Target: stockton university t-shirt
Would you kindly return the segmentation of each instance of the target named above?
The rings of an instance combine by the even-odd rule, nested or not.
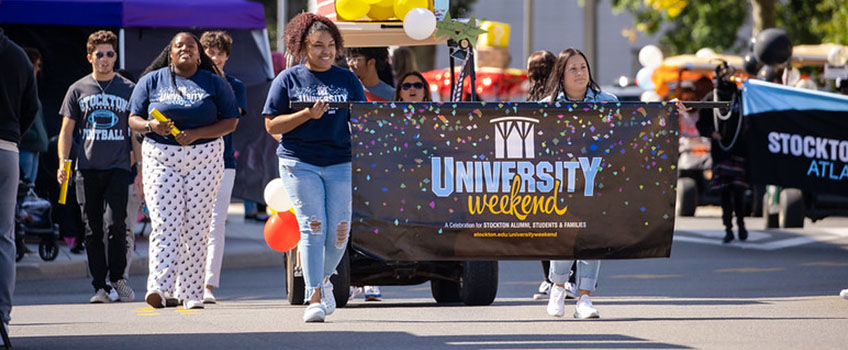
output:
[[[60,112],[62,116],[68,117],[76,122],[74,136],[80,139],[81,148],[77,154],[76,163],[76,169],[84,169],[103,170],[116,168],[130,170],[131,135],[128,123],[129,109],[129,99],[134,87],[133,83],[116,73],[111,81],[103,82],[97,82],[92,75],[87,75],[70,86],[64,99]]]
[[[224,79],[213,73],[203,69],[198,69],[194,75],[186,79],[175,74],[176,89],[170,75],[170,67],[165,67],[149,73],[141,78],[133,91],[130,103],[130,113],[151,119],[149,113],[154,107],[171,120],[178,129],[183,130],[193,129],[213,124],[222,119],[239,117],[238,109],[232,88]],[[162,136],[155,133],[145,135],[156,142],[173,145],[180,145],[172,135]],[[215,139],[198,139],[192,145],[210,142]]]
[[[289,106],[289,101],[299,101],[310,102],[320,100],[331,102],[366,101],[363,88],[359,80],[351,71],[335,66],[324,72],[311,71],[304,65],[297,65],[280,73],[273,81],[262,114],[274,116],[293,113]],[[349,122],[349,109],[337,109],[331,108],[319,119],[310,119],[288,133],[283,134],[277,152],[278,157],[298,160],[317,166],[328,166],[351,161],[351,151]]]
[[[246,89],[244,84],[238,79],[228,74],[226,76],[227,81],[230,85],[234,93],[237,104],[237,107],[241,108],[247,114]],[[235,152],[232,139],[233,137],[232,133],[223,136],[225,146],[224,153],[224,160],[225,168],[232,169],[236,168]]]

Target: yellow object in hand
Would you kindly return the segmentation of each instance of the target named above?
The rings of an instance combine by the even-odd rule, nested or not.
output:
[[[63,169],[65,173],[65,178],[61,185],[60,193],[59,194],[58,203],[63,205],[66,204],[67,194],[68,189],[71,175],[71,170],[72,160],[65,160],[63,165]]]
[[[161,122],[165,123],[169,122],[169,119],[162,114],[161,112],[154,108],[150,113],[153,117],[155,119]],[[175,126],[171,128],[170,133],[176,137],[181,131]]]

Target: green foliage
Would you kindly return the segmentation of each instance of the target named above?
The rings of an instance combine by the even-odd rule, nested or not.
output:
[[[645,0],[612,0],[612,8],[617,11],[626,11],[634,15],[637,25],[637,29],[652,35],[661,31],[660,44],[674,55],[695,52],[699,49],[705,47],[711,48],[717,52],[732,50],[737,51],[744,47],[745,43],[738,42],[736,33],[747,17],[747,7],[744,2],[733,0],[714,1],[706,0],[690,0],[683,10],[675,17],[670,16],[668,11],[644,6]]]
[[[848,45],[848,3],[844,0],[823,0],[814,6],[818,12],[817,17],[808,17],[812,20],[811,27],[822,36],[822,42],[831,42],[846,45]]]

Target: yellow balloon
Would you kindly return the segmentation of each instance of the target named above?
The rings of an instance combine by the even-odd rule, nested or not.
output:
[[[430,0],[397,0],[394,4],[393,8],[394,12],[396,18],[403,20],[408,12],[415,8],[423,8],[428,9],[431,7],[429,6]]]
[[[366,3],[372,5],[377,4],[385,0],[362,0]]]
[[[375,4],[378,6],[385,7],[392,7],[395,1],[396,0],[381,0]]]
[[[362,0],[338,0],[335,2],[336,8],[336,13],[340,19],[345,20],[356,20],[366,15],[370,11],[370,6]]]
[[[367,15],[370,19],[378,21],[386,21],[394,16],[394,11],[392,6],[383,6],[373,5]]]

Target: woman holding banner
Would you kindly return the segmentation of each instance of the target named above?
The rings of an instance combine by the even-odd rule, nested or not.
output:
[[[542,102],[611,102],[618,101],[616,96],[601,91],[597,83],[593,80],[588,62],[584,54],[577,49],[569,48],[559,53],[548,83],[547,96]],[[600,260],[577,260],[577,287],[579,295],[575,310],[574,317],[580,319],[599,318],[599,311],[593,306],[590,295],[596,288],[600,267]],[[568,281],[569,276],[574,260],[557,260],[551,262],[549,278],[554,284],[551,290],[547,310],[550,315],[560,317],[564,316],[565,285]]]
[[[190,33],[183,32],[176,35],[147,69],[134,89],[130,102],[130,127],[135,131],[147,134],[142,147],[144,196],[150,212],[152,231],[150,235],[149,272],[145,301],[155,308],[163,308],[167,297],[182,300],[186,309],[203,308],[202,302],[207,242],[213,208],[224,169],[222,136],[231,133],[236,127],[240,115],[233,91],[209,57],[205,54],[197,37]],[[168,118],[163,122],[152,116],[156,110]]]
[[[273,81],[263,111],[267,133],[274,135],[282,134],[277,151],[280,167],[280,174],[298,219],[301,235],[299,250],[309,304],[303,315],[304,322],[321,322],[335,310],[335,301],[329,276],[333,274],[346,249],[350,230],[352,198],[351,185],[351,136],[349,126],[349,108],[331,109],[328,102],[365,101],[366,97],[361,82],[351,71],[333,65],[337,52],[343,50],[343,39],[335,24],[325,17],[309,13],[302,13],[291,20],[286,29],[287,52],[299,59],[305,58],[305,63],[294,66],[280,73]],[[315,102],[311,107],[296,112],[288,105],[293,101]]]

